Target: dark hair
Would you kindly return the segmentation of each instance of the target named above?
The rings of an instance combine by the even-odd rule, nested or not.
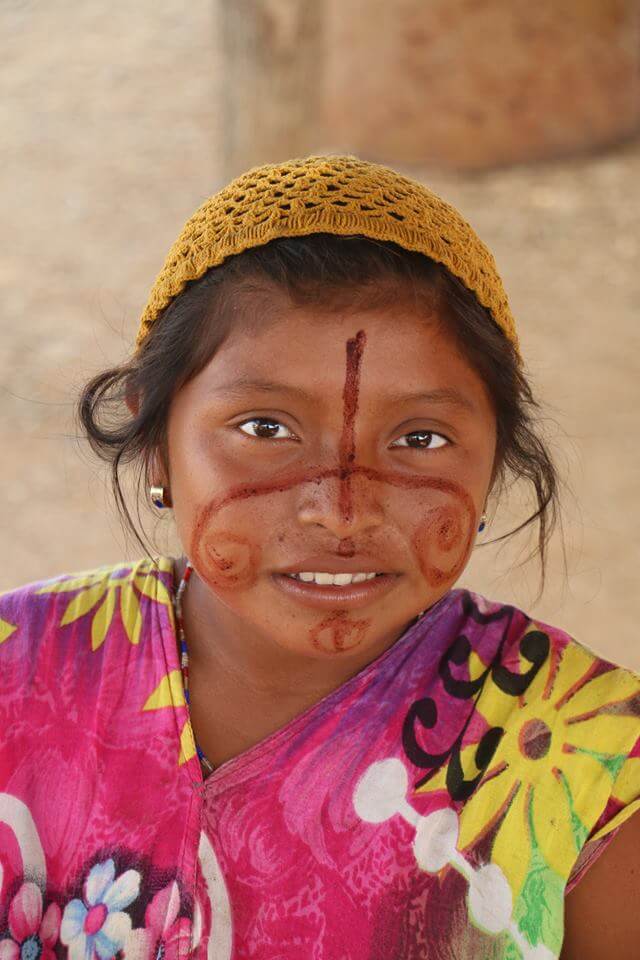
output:
[[[97,374],[84,386],[77,402],[77,416],[94,452],[111,465],[112,488],[120,516],[145,551],[149,549],[132,518],[121,485],[121,466],[137,463],[136,489],[150,484],[150,456],[158,451],[167,464],[166,426],[171,400],[178,390],[205,367],[232,327],[239,296],[264,294],[266,311],[269,303],[269,282],[284,290],[295,304],[321,303],[327,305],[394,302],[400,293],[428,300],[474,370],[480,375],[493,402],[497,421],[497,445],[492,494],[503,492],[510,479],[526,479],[535,493],[535,510],[514,529],[490,542],[506,539],[537,520],[539,541],[530,556],[539,555],[543,589],[547,546],[559,515],[559,480],[552,458],[537,431],[536,415],[540,408],[518,359],[515,348],[494,322],[489,310],[447,268],[418,252],[410,252],[391,242],[376,241],[358,235],[346,237],[320,233],[302,237],[279,238],[236,255],[192,282],[163,310],[139,350],[123,363]],[[124,403],[128,395],[140,397],[140,406],[134,415]],[[138,524],[143,531],[139,494],[136,501]]]

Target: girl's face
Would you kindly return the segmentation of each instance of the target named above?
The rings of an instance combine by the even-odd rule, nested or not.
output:
[[[422,610],[433,605],[455,583],[468,560],[491,482],[496,446],[495,415],[486,389],[436,318],[410,302],[337,311],[317,306],[298,307],[278,290],[270,302],[269,318],[262,322],[258,298],[244,297],[240,320],[207,366],[177,393],[171,405],[168,426],[168,482],[179,538],[205,588],[210,610],[223,611],[225,622],[286,650],[309,657],[370,659],[390,645]],[[304,582],[291,573],[383,574],[344,586]]]

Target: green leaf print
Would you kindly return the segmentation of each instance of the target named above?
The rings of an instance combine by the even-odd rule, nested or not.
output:
[[[496,957],[496,960],[522,960],[522,954],[520,950],[512,939],[510,939],[500,957]]]
[[[570,813],[572,832],[576,847],[576,854],[579,853],[588,835],[589,831],[576,812],[572,793],[568,781],[564,774],[560,772],[561,781],[566,794]]]
[[[564,894],[565,880],[546,863],[536,839],[530,804],[528,814],[531,842],[531,856],[526,877],[519,896],[514,906],[513,917],[519,928],[532,946],[542,943],[556,955],[560,953],[564,929]],[[520,959],[520,952],[514,943],[515,952],[513,956]]]
[[[592,756],[606,768],[614,782],[627,758],[625,754],[605,754],[584,748],[580,748],[579,752]]]

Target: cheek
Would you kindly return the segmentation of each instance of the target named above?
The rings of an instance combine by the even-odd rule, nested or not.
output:
[[[199,542],[199,546],[195,554],[198,563],[209,584],[220,589],[246,589],[255,583],[261,562],[261,550],[258,544],[229,530],[213,530],[206,533]]]
[[[247,589],[255,584],[261,564],[262,549],[258,541],[247,533],[248,524],[231,526],[228,517],[224,521],[217,514],[214,503],[200,510],[196,517],[190,542],[190,554],[192,561],[200,576],[212,587],[219,590],[238,590]]]
[[[476,518],[476,512],[472,498],[464,489],[456,485],[443,504],[432,507],[423,515],[412,537],[412,544],[420,570],[429,586],[435,589],[439,589],[449,582],[455,581],[464,568],[473,543]]]
[[[290,517],[287,512],[287,502],[281,495],[309,478],[298,474],[267,483],[245,484],[231,488],[224,494],[211,500],[197,511],[192,523],[187,524],[186,536],[182,536],[183,542],[189,542],[192,561],[202,578],[212,586],[221,589],[245,589],[256,584],[262,563],[262,542],[271,536],[271,532],[282,528],[283,523],[290,525]]]

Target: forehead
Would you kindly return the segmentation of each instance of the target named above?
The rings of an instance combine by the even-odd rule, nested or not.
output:
[[[206,389],[233,382],[248,393],[259,382],[281,383],[323,396],[330,394],[342,395],[347,373],[346,343],[364,330],[365,338],[359,373],[362,398],[397,394],[398,390],[443,389],[453,384],[471,400],[487,401],[484,383],[463,355],[430,297],[394,289],[372,290],[369,298],[363,290],[349,302],[295,304],[283,289],[257,289],[242,293],[233,305],[233,322],[223,343],[197,378]]]

